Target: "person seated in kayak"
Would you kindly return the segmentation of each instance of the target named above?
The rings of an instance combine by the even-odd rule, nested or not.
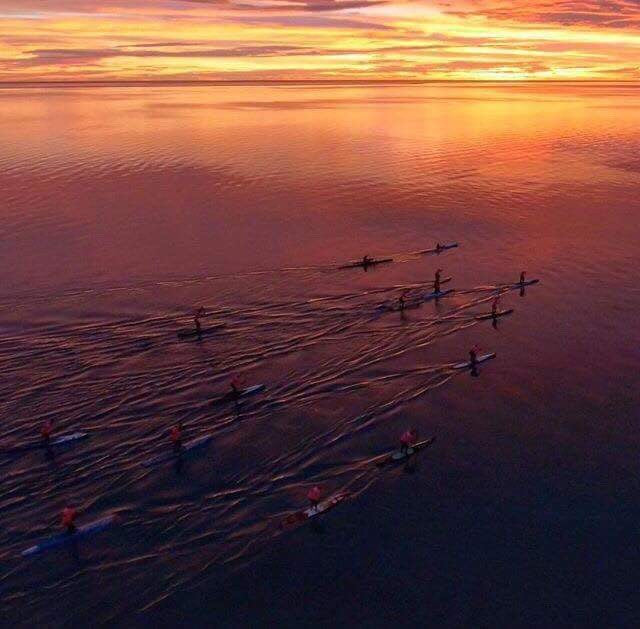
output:
[[[479,348],[477,345],[470,349],[469,354],[470,364],[472,368],[476,366],[477,364],[477,354],[479,350]]]
[[[306,495],[310,503],[312,508],[317,508],[318,505],[322,496],[322,489],[318,486],[313,486]]]
[[[369,264],[373,263],[374,260],[369,255],[365,255],[362,260],[362,264],[365,266],[369,265]]]
[[[493,317],[497,317],[498,311],[499,301],[500,297],[496,295],[492,303],[492,311],[491,313]]]
[[[522,271],[520,275],[519,283],[522,284],[524,284],[526,280],[525,278],[526,274],[526,271]]]
[[[439,293],[441,288],[441,277],[442,269],[438,269],[435,274],[434,287],[434,293]]]
[[[183,426],[183,422],[179,420],[178,424],[173,427],[170,432],[170,438],[172,443],[173,449],[175,454],[179,454],[182,450],[182,446]]]
[[[53,430],[53,422],[51,419],[47,419],[44,423],[41,428],[41,436],[45,447],[49,447],[51,442],[51,437]]]
[[[441,244],[438,242],[436,246],[436,251],[438,251],[442,249],[443,248]]]
[[[417,431],[413,428],[407,430],[401,435],[400,440],[401,445],[400,449],[401,453],[405,455],[408,453],[408,449],[417,442]]]
[[[194,322],[197,335],[201,335],[202,331],[202,329],[200,321],[201,317],[205,316],[206,312],[206,311],[204,307],[200,307],[196,312],[194,315]]]
[[[73,507],[67,506],[62,510],[61,519],[61,524],[67,534],[71,535],[75,533],[77,529],[75,524],[75,520],[77,516],[77,510]]]

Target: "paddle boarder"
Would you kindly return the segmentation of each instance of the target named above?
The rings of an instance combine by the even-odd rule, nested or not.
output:
[[[47,419],[44,423],[41,428],[41,435],[43,443],[45,448],[49,448],[51,444],[51,437],[53,430],[53,422],[51,419]]]
[[[61,519],[61,524],[67,534],[71,535],[75,533],[77,530],[75,523],[75,520],[77,516],[77,510],[73,507],[67,506],[62,510]]]
[[[417,432],[414,428],[410,428],[403,433],[400,438],[400,443],[401,445],[400,450],[402,454],[407,455],[409,449],[417,440],[418,436]]]
[[[526,271],[522,271],[520,275],[519,284],[524,284],[526,280],[525,278],[526,274]]]
[[[307,494],[307,497],[312,507],[316,509],[322,496],[322,490],[318,485],[312,487]]]
[[[373,261],[373,257],[372,259],[369,255],[364,255],[362,261],[362,265],[366,267],[366,266],[370,265]]]
[[[170,432],[170,437],[172,444],[174,452],[177,455],[181,454],[183,445],[183,422],[179,421],[177,425],[173,426]]]
[[[438,269],[435,274],[434,287],[434,293],[439,293],[441,288],[441,277],[442,269]]]
[[[206,315],[206,311],[204,307],[200,307],[194,314],[194,322],[197,336],[201,336],[202,330],[200,319]]]
[[[499,298],[498,294],[497,296],[495,296],[493,301],[492,304],[492,311],[491,313],[494,318],[497,316],[500,296]]]
[[[472,369],[475,369],[477,365],[477,354],[480,348],[476,345],[474,347],[470,349],[469,353],[470,365]]]
[[[398,309],[401,313],[405,310],[406,306],[406,299],[407,291],[404,291],[400,296],[398,300]]]
[[[244,385],[244,380],[241,376],[236,376],[230,381],[231,393],[232,397],[237,400],[242,396],[243,389],[242,388]]]

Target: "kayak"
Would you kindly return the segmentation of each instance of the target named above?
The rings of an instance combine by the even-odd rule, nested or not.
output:
[[[534,284],[539,283],[540,279],[531,279],[533,280],[528,280],[524,282],[518,282],[513,285],[516,287],[522,287]]]
[[[435,442],[435,437],[421,441],[408,448],[405,453],[401,450],[397,450],[390,454],[385,456],[376,462],[376,467],[382,467],[388,464],[404,461],[408,459],[419,451],[429,446]]]
[[[293,513],[286,517],[282,524],[291,524],[305,521],[322,514],[333,508],[349,496],[349,491],[342,491],[318,503],[318,505],[302,510]]]
[[[37,440],[0,450],[0,453],[5,454],[14,454],[39,449],[46,449],[47,447],[42,440]],[[89,437],[89,434],[84,432],[77,432],[57,437],[49,441],[49,447],[61,446],[75,442]]]
[[[393,258],[384,258],[380,259],[373,259],[366,262],[362,261],[358,261],[354,262],[344,265],[337,267],[340,269],[346,269],[362,267],[363,268],[380,264],[389,263],[393,262]]]
[[[32,556],[40,553],[78,540],[86,536],[100,532],[110,527],[118,521],[117,515],[111,515],[80,527],[72,534],[64,533],[51,537],[21,552],[22,557]]]
[[[420,254],[439,253],[442,251],[448,250],[454,248],[456,248],[460,245],[456,242],[448,244],[442,245],[438,248],[439,247],[424,250],[417,252]]]
[[[479,321],[484,320],[494,319],[499,317],[508,315],[514,312],[514,309],[507,309],[509,310],[504,310],[496,312],[495,314],[491,313],[475,316],[475,319]]]
[[[212,402],[215,403],[222,403],[232,401],[236,401],[240,399],[254,395],[263,392],[266,388],[266,384],[259,384],[247,388],[236,393],[232,391],[217,399]]]
[[[164,452],[159,455],[147,460],[142,463],[143,466],[148,467],[177,459],[182,456],[188,453],[208,445],[213,439],[213,435],[205,435],[184,444],[179,454],[172,450]]]
[[[211,327],[201,329],[200,335],[196,330],[192,328],[185,328],[177,331],[177,336],[181,339],[192,338],[196,338],[207,335],[215,333],[219,331],[226,326],[222,323]]]
[[[497,353],[489,353],[491,354],[486,354],[478,357],[476,361],[476,365],[487,361],[495,358]],[[453,369],[459,370],[472,368],[472,365],[470,361],[460,363],[453,365]]]
[[[424,296],[422,300],[425,302],[435,299],[438,299],[454,292],[453,288],[448,290],[436,292],[429,293]]]

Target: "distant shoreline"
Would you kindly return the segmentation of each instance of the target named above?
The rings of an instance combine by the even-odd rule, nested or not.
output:
[[[87,87],[142,87],[217,86],[269,86],[286,85],[309,86],[377,86],[426,85],[432,84],[477,86],[482,85],[497,85],[514,86],[530,84],[545,84],[612,85],[640,85],[640,80],[457,80],[442,79],[418,80],[365,80],[360,80],[113,80],[97,81],[93,80],[77,81],[0,81],[0,89],[15,88],[38,88],[49,87],[64,88]]]

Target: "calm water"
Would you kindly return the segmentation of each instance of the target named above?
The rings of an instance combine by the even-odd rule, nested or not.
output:
[[[640,281],[640,89],[627,85],[555,85],[148,87],[0,89],[0,440],[5,448],[32,438],[46,418],[55,418],[57,434],[85,430],[91,437],[48,458],[40,451],[0,458],[0,606],[9,626],[188,624],[199,626],[637,626],[639,477],[638,384]],[[85,541],[74,558],[66,548],[23,560],[20,551],[57,531],[59,510],[69,502],[82,508],[80,523],[119,513],[121,524]],[[305,504],[307,489],[320,483],[327,494],[349,488],[350,498],[314,525],[280,529],[282,519]],[[179,473],[171,465],[145,468],[142,462],[167,448],[167,431],[182,418],[187,440],[212,433],[211,445],[188,458]],[[375,468],[371,459],[391,450],[409,425],[438,442],[418,457],[414,471]],[[439,266],[456,293],[401,315],[375,310],[407,289],[424,290]],[[220,334],[190,343],[175,336],[201,304],[227,325]],[[236,409],[210,401],[224,393],[233,374],[268,388]],[[476,378],[450,368],[475,344],[498,355]],[[336,271],[336,265],[365,254],[394,256],[395,262],[369,271]],[[514,313],[497,324],[475,321],[497,290]],[[521,294],[509,286],[524,268],[542,281]],[[439,241],[458,241],[461,247],[437,256],[415,254]]]

